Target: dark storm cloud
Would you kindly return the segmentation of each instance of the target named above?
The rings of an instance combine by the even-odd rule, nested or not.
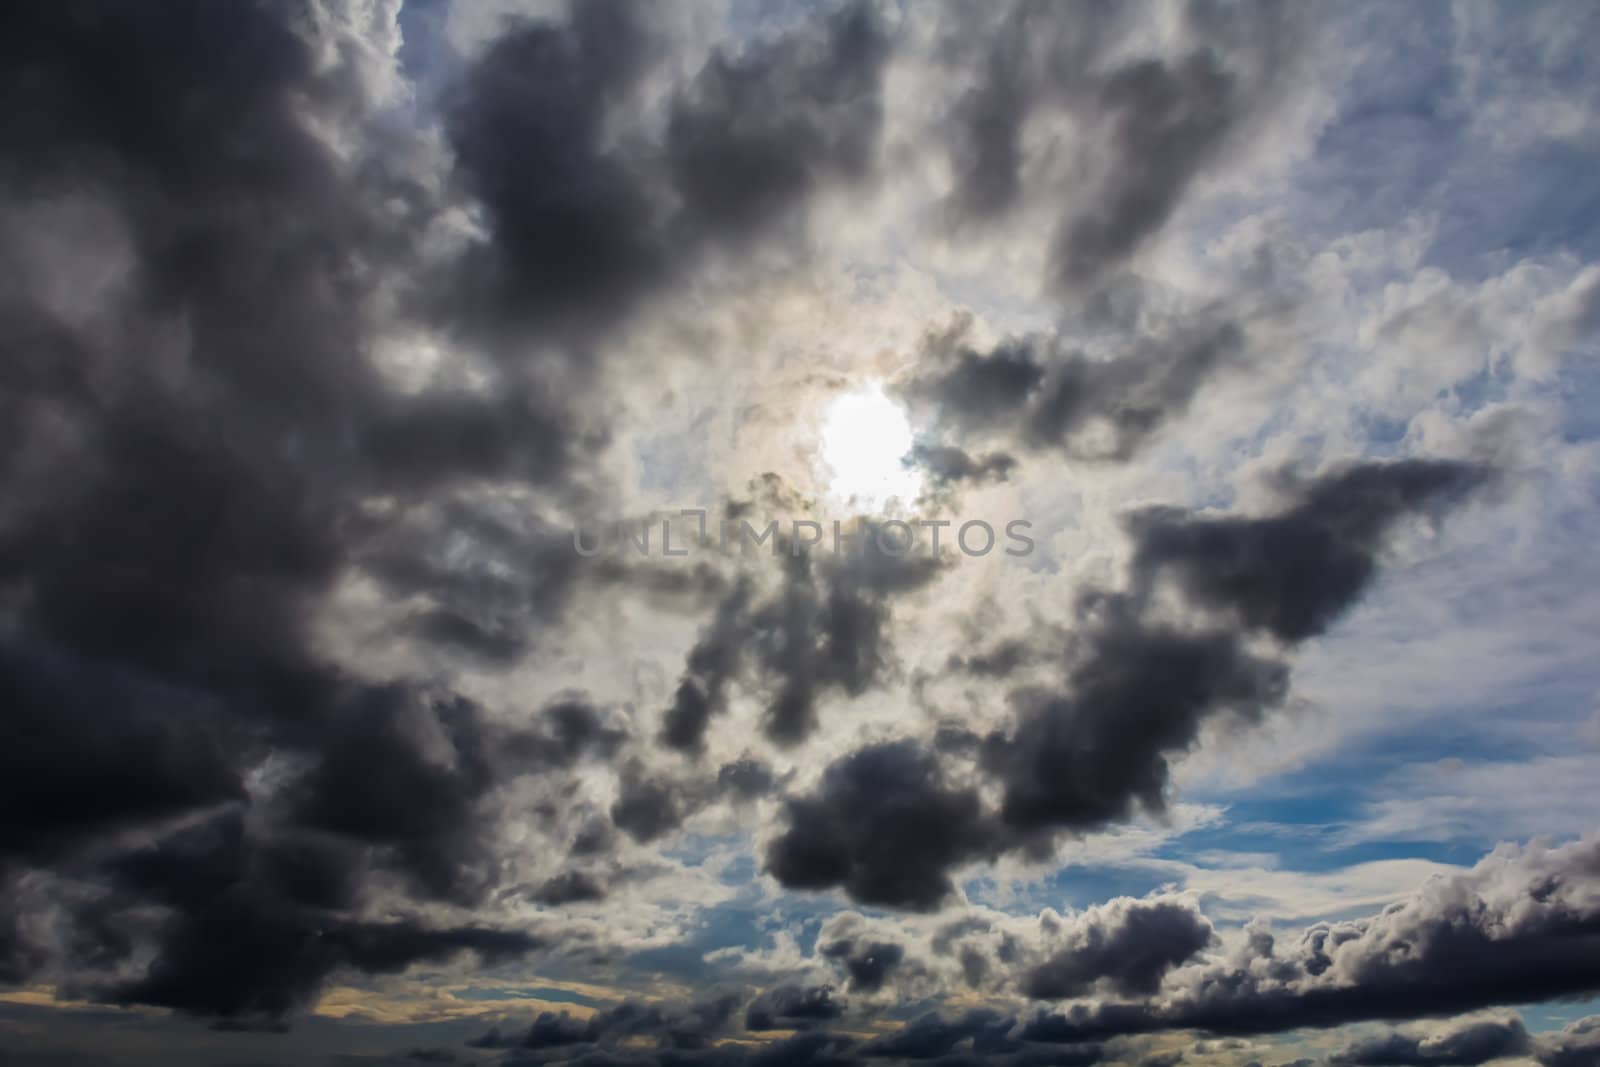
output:
[[[857,534],[865,539],[859,551],[821,557],[803,554],[788,561],[780,591],[751,614],[747,639],[763,682],[771,689],[762,726],[769,739],[783,746],[804,740],[817,726],[817,702],[831,690],[856,697],[882,680],[893,664],[888,621],[892,598],[918,590],[941,574],[941,563],[932,557],[896,556],[881,550],[875,524],[863,524]]]
[[[400,129],[385,110],[383,63],[304,5],[177,3],[140,11],[69,2],[16,5],[0,45],[0,87],[13,104],[0,119],[0,258],[15,281],[0,297],[0,608],[0,752],[0,882],[50,876],[71,884],[64,920],[81,925],[55,947],[33,944],[34,921],[0,926],[0,964],[15,981],[46,972],[102,995],[261,1025],[310,1002],[335,972],[391,973],[468,949],[495,960],[537,947],[531,935],[405,919],[411,900],[477,903],[506,875],[495,849],[509,782],[619,756],[628,734],[576,697],[512,722],[451,690],[454,667],[513,664],[588,591],[624,585],[646,595],[702,597],[717,583],[581,564],[540,509],[576,494],[583,457],[608,435],[570,362],[512,349],[509,323],[555,339],[630,311],[693,258],[735,250],[797,213],[823,182],[868,175],[876,149],[885,40],[865,7],[755,47],[717,52],[698,78],[671,93],[659,137],[607,139],[602,130],[657,61],[659,44],[634,4],[579,4],[565,24],[520,23],[470,68],[446,118],[460,186],[440,182],[426,137]],[[429,679],[356,677],[332,661],[318,623],[337,588],[372,589],[377,627],[436,666]],[[441,324],[490,385],[480,391],[441,381],[397,389],[372,357],[385,344]],[[823,686],[863,686],[882,666],[883,646],[855,638],[875,624],[876,600],[844,590],[818,608],[850,645],[822,649]],[[485,240],[442,269],[430,235],[463,194],[479,198]],[[560,872],[531,892],[551,902],[591,896],[582,871]],[[381,922],[367,919],[378,874],[400,875]],[[747,797],[764,789],[753,769],[717,787]],[[809,708],[804,693],[790,702],[800,731]]]
[[[775,788],[777,781],[771,768],[761,761],[746,757],[721,766],[717,778],[718,787],[721,792],[738,800],[752,800],[767,795]]]
[[[526,932],[473,926],[441,927],[415,920],[366,921],[348,917],[362,893],[366,859],[355,843],[333,834],[256,829],[240,813],[228,813],[114,857],[105,867],[109,878],[100,897],[81,907],[80,933],[120,941],[147,921],[151,902],[171,909],[160,922],[157,954],[140,978],[103,983],[92,979],[79,992],[119,1002],[151,1004],[253,1027],[277,1025],[283,1016],[314,1003],[325,983],[340,972],[397,973],[418,962],[442,963],[464,951],[474,951],[486,964],[525,955],[542,947],[542,940]],[[127,955],[127,943],[98,945],[115,959]],[[87,955],[92,946],[80,936],[75,952]]]
[[[955,890],[948,873],[951,868],[992,853],[999,846],[993,827],[985,817],[976,789],[947,782],[936,757],[911,740],[871,745],[838,760],[827,769],[814,792],[786,800],[786,829],[767,846],[766,868],[783,886],[794,889],[843,888],[852,898],[863,903],[925,911],[937,908]]]
[[[1330,473],[1309,485],[1287,511],[1267,517],[1204,516],[1164,508],[1137,512],[1127,521],[1137,547],[1133,568],[1143,583],[1171,576],[1193,603],[1234,614],[1244,626],[1268,631],[1284,642],[1299,642],[1321,633],[1357,598],[1374,577],[1384,537],[1398,520],[1411,515],[1440,516],[1484,480],[1486,472],[1470,465],[1451,461],[1407,460],[1388,464],[1356,466]]]
[[[1142,900],[1120,899],[1095,908],[1074,919],[1068,943],[1027,974],[1023,991],[1037,999],[1063,999],[1084,995],[1099,983],[1124,996],[1155,993],[1168,971],[1194,957],[1214,941],[1212,926],[1188,899]]]
[[[1557,1032],[1531,1036],[1520,1017],[1452,1020],[1431,1028],[1406,1028],[1359,1039],[1334,1054],[1329,1062],[1336,1067],[1457,1067],[1472,1067],[1502,1059],[1525,1056],[1545,1067],[1584,1067],[1600,1061],[1600,1016],[1578,1020]]]
[[[1590,1016],[1570,1024],[1557,1034],[1539,1037],[1537,1044],[1537,1058],[1543,1067],[1587,1067],[1600,1059],[1600,1016]]]
[[[723,765],[714,777],[704,777],[692,769],[686,775],[650,768],[637,757],[628,760],[618,768],[619,794],[610,810],[611,824],[642,844],[655,841],[674,831],[687,819],[707,806],[720,800],[739,805],[767,795],[775,785],[771,769],[761,762],[747,758]]]
[[[826,985],[805,987],[792,985],[785,985],[766,991],[751,1001],[746,1010],[745,1029],[752,1031],[767,1031],[781,1029],[804,1029],[840,1018],[844,1013],[845,1003],[835,996],[832,987]]]
[[[491,668],[510,666],[531,649],[541,630],[559,620],[585,588],[609,580],[598,568],[584,568],[571,549],[571,533],[539,517],[443,494],[432,494],[403,506],[385,509],[378,520],[349,520],[345,528],[360,538],[350,549],[350,561],[394,600],[412,606],[394,628],[448,654]]]
[[[1520,1018],[1461,1020],[1427,1032],[1393,1032],[1357,1040],[1333,1055],[1330,1063],[1352,1067],[1421,1067],[1432,1064],[1474,1067],[1493,1060],[1526,1054],[1531,1048],[1530,1036]]]
[[[1241,357],[1246,337],[1239,323],[1203,314],[1168,324],[1131,341],[1117,340],[1114,353],[1094,358],[1052,337],[1010,339],[983,353],[966,344],[967,325],[962,323],[932,339],[917,375],[902,388],[913,407],[930,410],[941,430],[964,442],[1004,441],[1028,451],[1060,450],[1077,459],[1128,460],[1166,422],[1186,410],[1196,393],[1217,370]],[[950,466],[963,477],[1004,475],[1012,466],[1004,452],[975,460],[962,449],[926,443],[918,457],[935,474]]]
[[[746,241],[793,209],[819,180],[832,176],[860,179],[873,165],[882,118],[881,83],[890,46],[870,4],[852,3],[833,13],[821,33],[808,29],[734,56],[719,50],[676,104],[667,126],[667,152],[673,184],[682,200],[682,216],[673,223],[674,242],[691,248],[705,240],[731,243]]]
[[[337,717],[323,743],[319,762],[298,786],[294,819],[302,825],[372,843],[393,852],[399,865],[431,896],[470,902],[481,894],[490,872],[481,869],[486,857],[475,809],[495,781],[485,730],[475,706],[459,698],[420,699],[408,692],[376,691]]]
[[[1176,1067],[1185,1062],[1185,1053],[1179,1049],[1165,1053],[1152,1054],[1140,1061],[1139,1067]]]
[[[19,5],[0,49],[0,83],[17,106],[0,125],[7,193],[29,203],[67,188],[103,217],[102,235],[129,268],[87,317],[68,318],[49,302],[43,279],[90,254],[69,224],[57,235],[60,260],[27,261],[0,306],[6,340],[5,405],[28,445],[7,458],[0,530],[0,584],[9,620],[3,664],[9,756],[27,762],[7,775],[6,846],[39,861],[140,823],[245,800],[245,770],[272,750],[339,759],[347,709],[367,692],[314,655],[304,625],[347,554],[338,522],[363,466],[363,436],[385,393],[361,353],[371,284],[349,266],[355,256],[383,264],[405,256],[405,224],[390,230],[379,205],[408,199],[403,175],[375,167],[352,176],[311,128],[304,110],[338,122],[362,111],[347,70],[323,70],[304,31],[270,4],[225,13],[211,4],[175,4],[144,12],[72,3]],[[147,858],[117,874],[88,936],[114,961],[130,954],[142,906],[153,900],[184,909],[161,927],[150,971],[113,994],[188,1010],[268,1014],[299,1004],[339,967],[386,969],[476,946],[495,956],[531,946],[525,935],[365,923],[348,915],[308,915],[293,878],[280,890],[247,891],[202,867]],[[402,866],[437,875],[438,836],[399,817],[397,826],[370,826]],[[260,864],[285,868],[297,836],[260,844]],[[5,242],[19,239],[17,217],[6,219]]]
[[[78,910],[84,933],[102,939],[97,953],[108,961],[125,957],[134,945],[120,931],[140,931],[151,902],[172,912],[155,930],[159,950],[144,978],[89,990],[120,1001],[148,1003],[260,1025],[314,1002],[325,980],[342,969],[393,974],[416,962],[440,962],[467,948],[492,962],[538,949],[543,941],[525,932],[462,927],[441,929],[409,920],[378,923],[357,919],[374,868],[401,871],[417,896],[469,903],[478,901],[499,876],[491,843],[496,819],[483,805],[496,785],[542,768],[566,766],[615,740],[595,710],[572,702],[552,704],[527,730],[508,731],[485,721],[474,705],[460,699],[391,688],[363,693],[338,717],[317,761],[299,778],[286,811],[236,809],[105,861],[103,893]],[[542,903],[559,904],[600,894],[581,874],[567,871],[533,892]]]
[[[880,990],[901,965],[905,956],[904,947],[896,943],[879,941],[862,941],[852,938],[843,938],[818,947],[819,954],[842,965],[849,979],[849,989],[856,992],[872,993]]]
[[[1262,1034],[1372,1020],[1397,1020],[1594,994],[1600,986],[1600,915],[1595,888],[1600,879],[1600,838],[1556,848],[1499,848],[1468,872],[1434,879],[1398,903],[1369,918],[1310,926],[1284,943],[1259,930],[1237,957],[1180,970],[1171,975],[1159,1001],[1087,1003],[1030,1021],[1025,1035],[1037,1040],[1098,1040],[1114,1035],[1186,1028],[1231,1035]],[[1490,1033],[1461,1037],[1462,1049]]]
[[[626,1064],[635,1067],[853,1067],[875,1062],[913,1062],[958,1067],[992,1063],[996,1067],[1089,1067],[1106,1059],[1106,1050],[1097,1044],[1062,1045],[1029,1043],[1017,1038],[1020,1028],[1015,1017],[981,1008],[950,1018],[930,1012],[865,1042],[852,1034],[830,1032],[824,1025],[839,1017],[838,1004],[820,990],[780,987],[749,1000],[746,1033],[764,1034],[785,1019],[798,1030],[790,1037],[755,1044],[717,1039],[738,1036],[729,1029],[730,1016],[740,997],[718,997],[696,1005],[627,1002],[582,1020],[567,1013],[542,1013],[527,1031],[510,1032],[498,1027],[467,1044],[478,1049],[508,1050],[508,1063]],[[793,1009],[789,1016],[774,1014],[786,1005]]]
[[[929,337],[926,357],[935,366],[911,383],[907,391],[913,400],[931,401],[942,416],[962,430],[979,431],[1007,428],[1014,424],[1046,374],[1032,342],[1022,338],[1003,342],[985,354],[971,349],[966,340],[971,327],[971,319],[963,316],[950,327]]]
[[[990,812],[974,786],[950,783],[939,754],[910,741],[875,744],[835,761],[812,793],[788,798],[786,829],[767,846],[767,870],[786,887],[811,890],[839,887],[862,903],[921,910],[937,908],[953,891],[952,870],[1017,849],[1039,853],[1061,832],[1084,833],[1167,808],[1172,760],[1193,749],[1206,722],[1228,715],[1250,724],[1283,703],[1289,691],[1288,664],[1251,648],[1249,630],[1264,629],[1293,646],[1352,606],[1374,578],[1387,533],[1406,516],[1440,517],[1487,476],[1475,466],[1444,461],[1393,461],[1338,468],[1302,484],[1275,515],[1210,519],[1173,511],[1140,513],[1130,522],[1135,551],[1128,593],[1091,592],[1079,599],[1079,621],[1064,650],[1065,684],[1058,688],[1024,687],[1013,691],[1014,724],[971,743],[981,768],[1000,788],[999,810]],[[1207,625],[1180,624],[1160,616],[1149,599],[1156,577],[1174,570],[1191,607],[1224,615]],[[1063,968],[1057,983],[1048,968],[1036,976],[1044,989],[1073,987],[1116,972]]]
[[[728,687],[740,667],[750,600],[749,586],[742,582],[734,587],[718,606],[713,618],[688,655],[683,676],[661,727],[661,742],[669,747],[682,751],[697,752],[703,747],[705,733],[712,717],[725,711]]]
[[[949,1020],[934,1012],[921,1016],[892,1033],[869,1041],[863,1048],[863,1054],[869,1057],[927,1060],[949,1055],[961,1042],[969,1042],[974,1055],[985,1056],[1015,1052],[1024,1046],[1010,1035],[1015,1029],[1015,1018],[990,1010],[978,1009]]]
[[[603,899],[606,895],[605,887],[592,876],[576,871],[567,871],[546,880],[532,893],[532,900],[550,906],[559,906],[572,903],[591,902]]]
[[[645,843],[655,840],[678,827],[686,816],[691,799],[677,782],[653,775],[636,759],[620,769],[620,795],[611,810],[612,823],[637,841]]]
[[[0,695],[6,711],[0,718],[0,807],[9,814],[0,824],[0,853],[44,859],[98,832],[196,808],[244,798],[244,784],[223,743],[228,728],[200,696],[93,661],[84,662],[46,648],[18,647],[0,643]],[[106,716],[107,706],[116,706],[121,714]]]
[[[587,1059],[595,1050],[618,1051],[619,1044],[651,1042],[663,1050],[687,1051],[707,1048],[713,1038],[729,1030],[742,1000],[737,995],[725,993],[690,1003],[643,1003],[628,1000],[614,1007],[598,1011],[585,1019],[565,1013],[542,1012],[521,1036],[503,1034],[498,1028],[469,1043],[472,1047],[510,1049],[528,1053],[558,1053],[560,1059]]]
[[[443,962],[469,949],[487,963],[524,956],[541,945],[527,933],[472,927],[432,929],[406,923],[364,923],[283,911],[243,890],[212,903],[203,911],[186,916],[169,937],[144,976],[109,993],[112,1000],[170,1007],[189,1014],[275,1018],[311,1003],[327,978],[343,968],[369,974],[395,974],[418,962]]]
[[[1205,719],[1230,711],[1253,720],[1285,698],[1288,685],[1287,666],[1246,652],[1236,634],[1220,631],[1193,631],[1145,621],[1129,601],[1115,596],[1089,603],[1084,614],[1085,633],[1076,641],[1068,691],[1056,693],[1026,690],[1017,695],[1017,723],[1009,734],[988,739],[983,755],[984,767],[1004,785],[1000,816],[1006,825],[1020,832],[1087,831],[1128,819],[1138,811],[1164,812],[1171,758],[1193,748]]]
[[[654,220],[659,210],[648,177],[604,143],[605,123],[613,107],[623,102],[648,69],[654,49],[637,4],[608,1],[576,5],[569,25],[527,21],[494,41],[472,68],[451,109],[450,134],[461,170],[490,217],[490,245],[469,264],[460,284],[464,301],[492,297],[500,314],[516,314],[547,329],[569,319],[612,316],[663,281],[672,259]]]
[[[687,89],[672,98],[661,144],[643,135],[615,138],[612,122],[627,108],[640,106],[636,91],[662,54],[643,5],[605,0],[576,6],[567,26],[527,21],[493,43],[456,93],[449,129],[464,178],[489,213],[489,244],[473,253],[454,287],[460,308],[479,321],[488,317],[544,332],[585,332],[611,323],[685,274],[694,261],[716,252],[737,250],[791,215],[824,179],[863,177],[871,167],[881,120],[880,83],[889,45],[867,4],[838,11],[825,27],[806,26],[778,40],[733,52],[717,49]]]
[[[780,584],[767,596],[757,596],[747,582],[735,583],[692,649],[671,706],[665,712],[660,738],[665,746],[693,755],[701,751],[710,719],[726,710],[729,686],[743,677],[764,700],[763,730],[773,742],[789,746],[804,740],[817,726],[817,704],[832,692],[856,697],[882,681],[895,666],[889,628],[892,598],[917,591],[941,574],[941,562],[925,555],[898,555],[882,550],[876,525],[864,522],[852,536],[856,543],[838,552],[799,550],[779,537],[771,550],[785,555]]]
[[[1405,516],[1439,516],[1486,476],[1477,467],[1445,461],[1398,461],[1339,468],[1300,486],[1297,497],[1278,515],[1204,519],[1169,510],[1134,518],[1133,594],[1085,599],[1082,628],[1071,644],[1068,688],[1061,693],[1020,692],[1018,724],[1009,736],[991,739],[983,759],[1004,785],[1001,817],[1019,832],[1056,828],[1080,831],[1127,818],[1136,810],[1163,811],[1171,758],[1192,748],[1204,720],[1228,712],[1253,721],[1285,699],[1288,682],[1287,666],[1247,650],[1243,634],[1227,629],[1182,628],[1148,619],[1144,599],[1156,576],[1171,567],[1188,580],[1179,582],[1196,607],[1233,609],[1246,627],[1269,629],[1288,645],[1309,637],[1352,606],[1375,576],[1386,533]]]

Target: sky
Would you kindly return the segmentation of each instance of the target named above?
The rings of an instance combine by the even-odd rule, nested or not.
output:
[[[692,0],[179,0],[158,4],[22,0],[0,18],[0,900],[0,1064],[293,1066],[439,1063],[593,1067],[1593,1067],[1600,1062],[1600,573],[1600,91],[1595,4]]]

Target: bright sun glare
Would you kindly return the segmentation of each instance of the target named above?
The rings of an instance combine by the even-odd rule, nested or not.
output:
[[[920,476],[901,461],[912,449],[912,431],[905,410],[885,393],[881,384],[875,383],[838,397],[825,411],[821,431],[821,460],[827,471],[829,491],[841,501],[867,508],[880,508],[894,498],[907,505],[913,501],[920,487]]]

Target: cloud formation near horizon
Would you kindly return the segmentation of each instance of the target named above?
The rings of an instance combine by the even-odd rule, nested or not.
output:
[[[767,4],[278,2],[68,3],[18,4],[0,43],[0,264],[0,893],[0,984],[19,1020],[0,1012],[0,1055],[136,1063],[99,1022],[130,1019],[176,1062],[205,1062],[241,1032],[276,1032],[270,1063],[311,1055],[419,1062],[715,1064],[1350,1064],[1590,1063],[1595,1023],[1565,1007],[1538,1027],[1506,1009],[1600,996],[1600,858],[1592,825],[1596,617],[1587,602],[1600,463],[1592,365],[1600,316],[1600,206],[1586,193],[1600,83],[1574,44],[1596,20],[1583,7],[1315,11],[1265,4]],[[636,548],[579,552],[575,530],[600,519],[637,531]],[[833,404],[867,395],[884,421],[830,442]],[[1029,552],[968,551],[968,532],[1027,522]],[[728,547],[718,522],[771,536]],[[875,499],[844,486],[916,485]]]

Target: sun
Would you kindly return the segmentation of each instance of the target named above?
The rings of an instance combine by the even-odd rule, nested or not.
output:
[[[876,510],[896,500],[905,505],[913,501],[921,487],[921,477],[903,462],[913,446],[912,430],[904,408],[885,393],[881,383],[871,383],[835,399],[824,412],[820,434],[820,459],[825,470],[828,492],[841,502]]]

